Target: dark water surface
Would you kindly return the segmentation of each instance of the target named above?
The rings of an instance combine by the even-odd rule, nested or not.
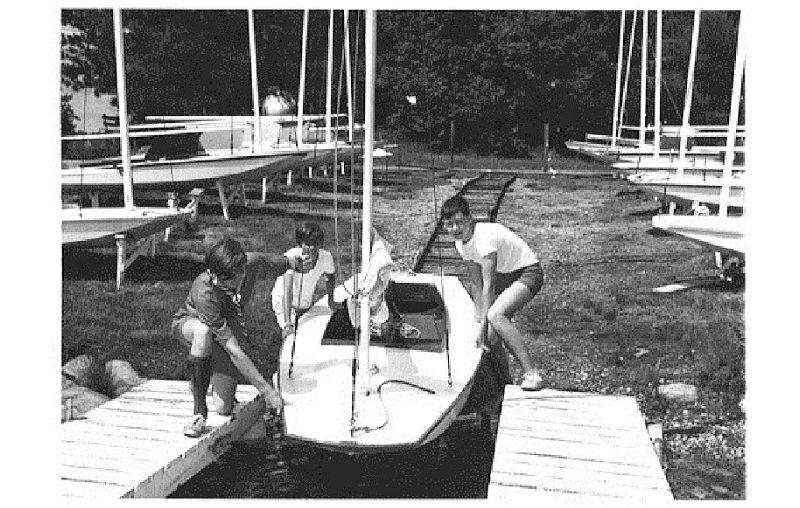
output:
[[[468,420],[454,423],[439,439],[415,450],[372,455],[352,456],[331,453],[300,445],[283,445],[279,451],[273,440],[239,442],[231,450],[175,491],[170,497],[177,498],[485,498],[490,475],[494,444],[491,431],[477,422]]]

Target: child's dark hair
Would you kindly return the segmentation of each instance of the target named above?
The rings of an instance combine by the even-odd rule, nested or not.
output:
[[[241,272],[246,263],[246,255],[240,244],[235,240],[228,238],[224,238],[218,243],[211,247],[207,253],[205,259],[206,267],[214,274],[220,277],[226,278],[230,278]]]
[[[442,206],[441,210],[441,214],[444,219],[449,219],[455,214],[460,212],[465,216],[469,216],[470,214],[469,206],[466,200],[460,195],[455,195],[445,201]]]
[[[324,233],[320,226],[316,222],[306,221],[299,224],[296,229],[295,235],[297,244],[299,245],[304,244],[319,247],[323,244],[324,238]]]

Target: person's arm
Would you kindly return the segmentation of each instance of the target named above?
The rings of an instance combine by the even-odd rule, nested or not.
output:
[[[303,261],[300,257],[288,256],[281,254],[258,252],[248,253],[248,256],[252,256],[253,260],[257,260],[263,264],[264,268],[259,275],[259,278],[267,278],[268,273],[283,273],[288,270],[300,270],[301,268],[305,270],[311,268],[310,261]]]
[[[283,307],[285,322],[282,332],[284,338],[294,333],[294,323],[292,319],[292,315],[291,310],[293,298],[293,288],[294,272],[290,270],[287,270],[283,278],[283,299],[282,303]]]
[[[482,332],[479,341],[479,345],[483,346],[484,341],[488,340],[490,331],[487,317],[488,311],[494,300],[494,275],[496,271],[496,266],[497,254],[494,252],[480,259],[479,263],[481,275],[481,287],[479,293],[479,300],[476,304],[476,320],[480,322]]]
[[[281,412],[283,405],[282,399],[275,389],[266,381],[252,361],[242,349],[233,333],[229,333],[217,339],[219,343],[228,354],[233,364],[249,383],[253,385],[264,397],[267,409],[271,408]]]

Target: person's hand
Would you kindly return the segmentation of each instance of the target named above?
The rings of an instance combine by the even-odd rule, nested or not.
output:
[[[283,401],[277,391],[270,387],[261,393],[263,394],[267,412],[272,412],[278,414],[282,413],[283,407]]]
[[[282,332],[282,336],[284,339],[289,336],[295,333],[295,328],[293,324],[292,323],[288,323],[283,327]]]

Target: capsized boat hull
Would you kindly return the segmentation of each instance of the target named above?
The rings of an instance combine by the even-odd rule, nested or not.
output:
[[[152,208],[136,207],[132,209],[122,208],[98,208],[68,208],[62,209],[62,244],[66,245],[86,247],[98,247],[113,246],[115,242],[115,235],[125,234],[126,238],[136,240],[145,238],[183,220],[189,216],[190,212],[165,208]]]
[[[482,351],[476,344],[480,326],[473,319],[474,305],[457,277],[426,274],[392,274],[394,287],[416,290],[422,285],[434,288],[441,295],[446,318],[426,328],[419,320],[420,338],[399,343],[386,339],[382,342],[373,339],[369,350],[370,394],[356,399],[356,427],[368,427],[351,433],[353,398],[353,361],[356,343],[352,338],[329,333],[335,318],[323,298],[300,319],[292,358],[292,337],[287,338],[282,347],[278,371],[278,387],[285,402],[285,437],[316,447],[348,453],[374,453],[418,447],[433,440],[444,432],[464,407],[476,374]],[[405,307],[404,322],[428,318]],[[448,341],[452,386],[448,381],[448,356],[443,347],[446,333]],[[343,299],[348,295],[341,285],[337,290],[336,301]],[[394,300],[386,293],[390,309]],[[292,376],[288,376],[289,364],[293,364]]]

